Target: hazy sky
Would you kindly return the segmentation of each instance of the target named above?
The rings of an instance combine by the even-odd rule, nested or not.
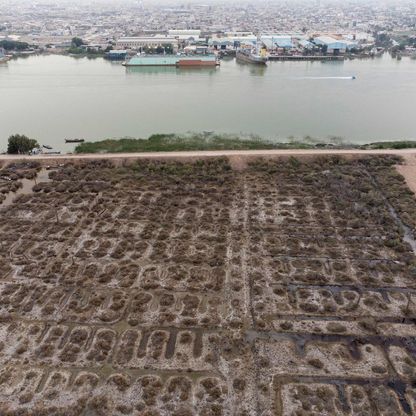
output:
[[[293,2],[293,0],[92,0],[87,2],[89,6],[95,3],[123,3],[130,4],[142,2],[144,4],[168,3],[181,5],[182,4],[195,3],[199,4],[216,3],[276,3],[280,2],[289,3]],[[5,4],[9,3],[12,4],[20,3],[25,4],[36,4],[45,3],[49,4],[58,3],[68,3],[75,4],[73,3],[85,4],[85,0],[2,0],[0,3]],[[340,0],[322,0],[322,2],[331,2],[354,3],[411,3],[416,0]],[[294,0],[297,3],[301,2],[316,3],[318,0]]]
[[[72,4],[86,5],[90,8],[95,5],[106,4],[123,4],[127,6],[141,3],[146,6],[159,5],[163,5],[178,6],[190,4],[233,4],[240,5],[268,3],[285,3],[286,6],[303,4],[307,3],[312,4],[317,3],[319,0],[0,0],[0,6],[23,4],[27,5],[32,4],[63,4],[74,5]],[[398,4],[415,4],[416,0],[320,0],[320,4],[342,3],[346,5],[351,4],[375,4],[378,6],[384,6]],[[0,8],[0,15],[2,14],[1,7]]]

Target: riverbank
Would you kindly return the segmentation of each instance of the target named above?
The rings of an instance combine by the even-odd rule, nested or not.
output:
[[[75,153],[119,153],[142,152],[177,151],[195,151],[218,150],[259,150],[297,148],[305,149],[314,148],[313,144],[299,141],[295,141],[288,143],[276,143],[256,136],[242,137],[234,135],[218,134],[210,132],[203,133],[193,133],[185,135],[167,134],[155,134],[146,139],[125,138],[117,139],[110,139],[93,142],[86,142],[78,145],[75,149]]]

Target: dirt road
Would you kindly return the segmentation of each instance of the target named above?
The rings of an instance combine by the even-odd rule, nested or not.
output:
[[[192,159],[199,158],[220,157],[224,156],[230,158],[230,163],[233,169],[240,170],[245,168],[249,160],[258,157],[273,157],[286,156],[309,157],[319,155],[342,155],[346,156],[377,155],[389,154],[402,156],[406,162],[402,165],[398,165],[397,169],[405,178],[409,188],[416,193],[416,149],[386,150],[365,150],[351,149],[347,150],[329,149],[277,149],[273,150],[234,150],[200,151],[162,152],[122,153],[88,154],[39,155],[33,156],[9,155],[0,155],[0,161],[31,160],[41,161],[46,165],[49,161],[54,163],[63,162],[70,160],[80,160],[111,159],[118,161],[126,159]]]
[[[273,150],[229,150],[207,151],[156,152],[128,153],[80,154],[46,155],[27,156],[15,155],[0,155],[0,160],[20,160],[24,159],[37,160],[56,160],[79,159],[121,159],[150,158],[154,159],[165,158],[184,158],[207,157],[236,156],[269,156],[292,155],[355,155],[382,154],[393,154],[416,157],[416,149],[388,150],[369,150],[347,149],[340,150],[336,149],[275,149]]]
[[[397,165],[396,168],[400,174],[404,177],[408,186],[412,191],[416,193],[416,153],[409,153],[403,155],[405,162],[401,165]]]

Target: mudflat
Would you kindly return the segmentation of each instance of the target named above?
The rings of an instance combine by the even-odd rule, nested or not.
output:
[[[416,413],[416,349],[414,344],[416,311],[416,204],[410,187],[414,179],[413,156],[406,158],[384,151],[377,154],[277,153],[272,158],[260,153],[222,154],[157,157],[72,158],[1,160],[0,173],[0,415],[340,415],[371,414],[408,415]]]

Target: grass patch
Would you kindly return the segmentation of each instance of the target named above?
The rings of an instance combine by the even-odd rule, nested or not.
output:
[[[207,133],[192,133],[183,135],[169,134],[155,134],[146,139],[125,138],[117,139],[110,139],[94,142],[86,142],[78,145],[75,149],[75,153],[119,153],[152,152],[189,151],[218,150],[257,150],[280,149],[394,149],[416,148],[416,141],[396,141],[378,142],[362,145],[349,144],[340,138],[334,137],[327,140],[318,139],[307,136],[302,139],[297,139],[290,137],[287,142],[277,142],[264,139],[258,136],[253,135],[246,137],[234,135]]]
[[[376,142],[368,144],[361,146],[361,148],[366,149],[403,149],[416,148],[416,141],[387,141],[385,142]]]
[[[279,149],[310,149],[318,147],[325,147],[330,145],[323,143],[312,143],[297,141],[291,141],[287,143],[276,143],[256,136],[252,136],[245,138],[233,135],[207,134],[202,133],[200,134],[182,135],[168,134],[155,134],[146,139],[123,138],[119,139],[111,139],[95,142],[86,142],[79,145],[75,148],[75,153],[121,153],[144,152],[175,151],[221,150],[256,150]]]

